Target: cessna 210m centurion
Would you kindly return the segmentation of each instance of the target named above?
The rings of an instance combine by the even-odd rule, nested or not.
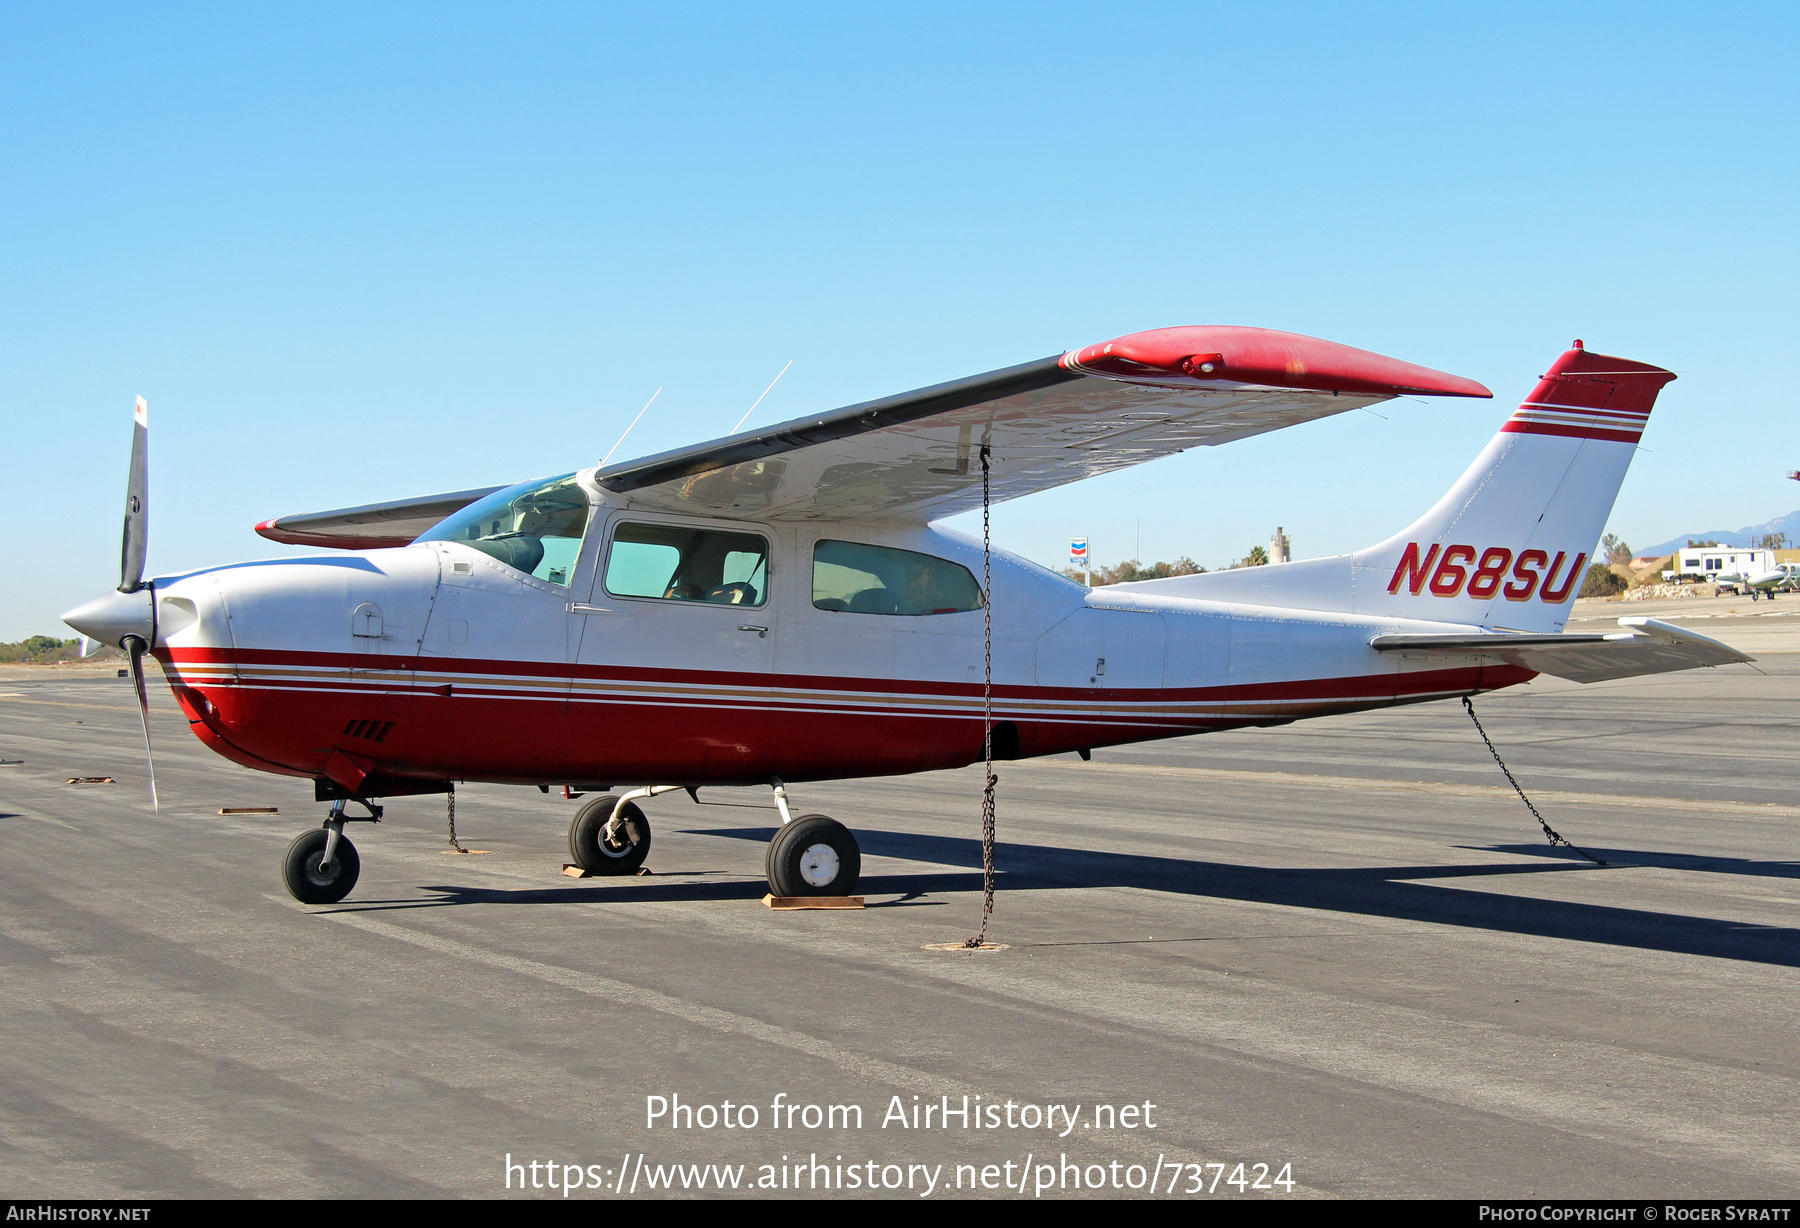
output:
[[[341,553],[219,567],[143,582],[147,488],[145,407],[138,400],[119,589],[64,616],[82,635],[127,649],[147,728],[142,655],[156,656],[195,735],[231,761],[313,781],[329,818],[290,847],[283,874],[297,899],[333,903],[351,891],[360,861],[342,831],[347,805],[478,781],[601,791],[573,819],[570,851],[591,872],[632,873],[646,858],[652,832],[635,800],[671,788],[771,786],[783,821],[766,855],[770,890],[781,896],[849,894],[861,869],[856,839],[835,819],[789,814],[785,783],[958,768],[983,758],[989,644],[994,756],[1022,758],[1479,693],[1550,674],[1585,682],[1749,660],[1723,644],[1647,618],[1623,618],[1614,634],[1562,634],[1573,598],[1668,370],[1573,348],[1561,355],[1450,491],[1413,524],[1372,547],[1336,557],[1089,589],[999,550],[983,592],[984,545],[932,522],[996,502],[1205,445],[1219,445],[1405,395],[1490,397],[1480,383],[1290,332],[1237,327],[1179,327],[1139,333],[1030,363],[632,461],[513,485],[270,520],[261,535]]]

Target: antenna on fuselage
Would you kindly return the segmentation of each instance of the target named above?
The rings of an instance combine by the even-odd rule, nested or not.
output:
[[[786,371],[792,366],[794,360],[790,359],[769,385],[735,426],[730,433],[734,435],[739,431],[757,407],[784,375]]]
[[[664,387],[660,386],[622,434],[600,463],[600,467],[604,467],[638,422],[663,389]]]

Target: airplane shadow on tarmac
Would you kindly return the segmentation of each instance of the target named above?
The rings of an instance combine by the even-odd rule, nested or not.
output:
[[[1800,861],[1753,861],[1748,859],[1697,854],[1663,853],[1621,849],[1609,849],[1582,845],[1590,852],[1615,866],[1652,867],[1724,874],[1784,878],[1800,878]],[[1462,846],[1477,851],[1560,858],[1567,854],[1552,850],[1548,843]]]
[[[1441,865],[1311,869],[1268,868],[1174,858],[1004,843],[997,849],[1002,891],[1125,886],[1223,900],[1239,900],[1787,966],[1800,966],[1800,929],[1566,901],[1537,899],[1416,881],[1601,870],[1538,845],[1502,846],[1494,851],[1529,852],[1558,859],[1556,864]],[[339,906],[339,911],[390,910],[498,903],[527,904],[760,900],[767,886],[759,880],[677,882],[624,878],[584,881],[582,885],[514,890],[446,885],[429,888],[444,894],[438,900],[374,901]],[[857,888],[862,894],[979,893],[981,852],[979,840],[864,829],[855,832],[864,855],[973,867],[975,872],[862,876]],[[1795,865],[1596,849],[1618,870],[1680,861],[1683,869],[1795,876]],[[693,829],[691,834],[767,842],[773,828]]]

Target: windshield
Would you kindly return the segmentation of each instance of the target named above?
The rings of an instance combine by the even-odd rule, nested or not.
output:
[[[589,499],[572,474],[546,480],[538,479],[503,489],[462,509],[419,537],[415,541],[452,541],[468,545],[543,581],[568,586],[589,516]]]

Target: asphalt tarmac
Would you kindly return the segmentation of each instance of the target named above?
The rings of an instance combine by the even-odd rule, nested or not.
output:
[[[831,813],[859,832],[866,911],[778,913],[761,905],[767,795],[727,790],[650,801],[653,876],[614,880],[561,877],[573,803],[534,791],[470,785],[459,794],[459,831],[480,856],[447,855],[443,798],[393,800],[381,826],[354,825],[363,878],[341,906],[305,908],[285,895],[277,867],[288,840],[320,819],[308,785],[230,766],[189,737],[165,689],[153,701],[161,812],[150,811],[129,684],[105,671],[12,671],[0,679],[0,760],[0,821],[0,1178],[11,1197],[498,1197],[700,1196],[757,1197],[759,1179],[807,1196],[1010,1196],[1263,1197],[1780,1197],[1800,1186],[1800,858],[1796,858],[1800,653],[1773,652],[1749,666],[1579,687],[1547,680],[1477,701],[1482,720],[1549,822],[1608,866],[1548,846],[1454,701],[1000,767],[1001,880],[991,953],[926,950],[972,932],[980,910],[979,771],[794,788],[801,811]],[[649,1115],[675,1098],[704,1110],[688,1125]],[[278,816],[218,816],[224,806],[279,806]]]

